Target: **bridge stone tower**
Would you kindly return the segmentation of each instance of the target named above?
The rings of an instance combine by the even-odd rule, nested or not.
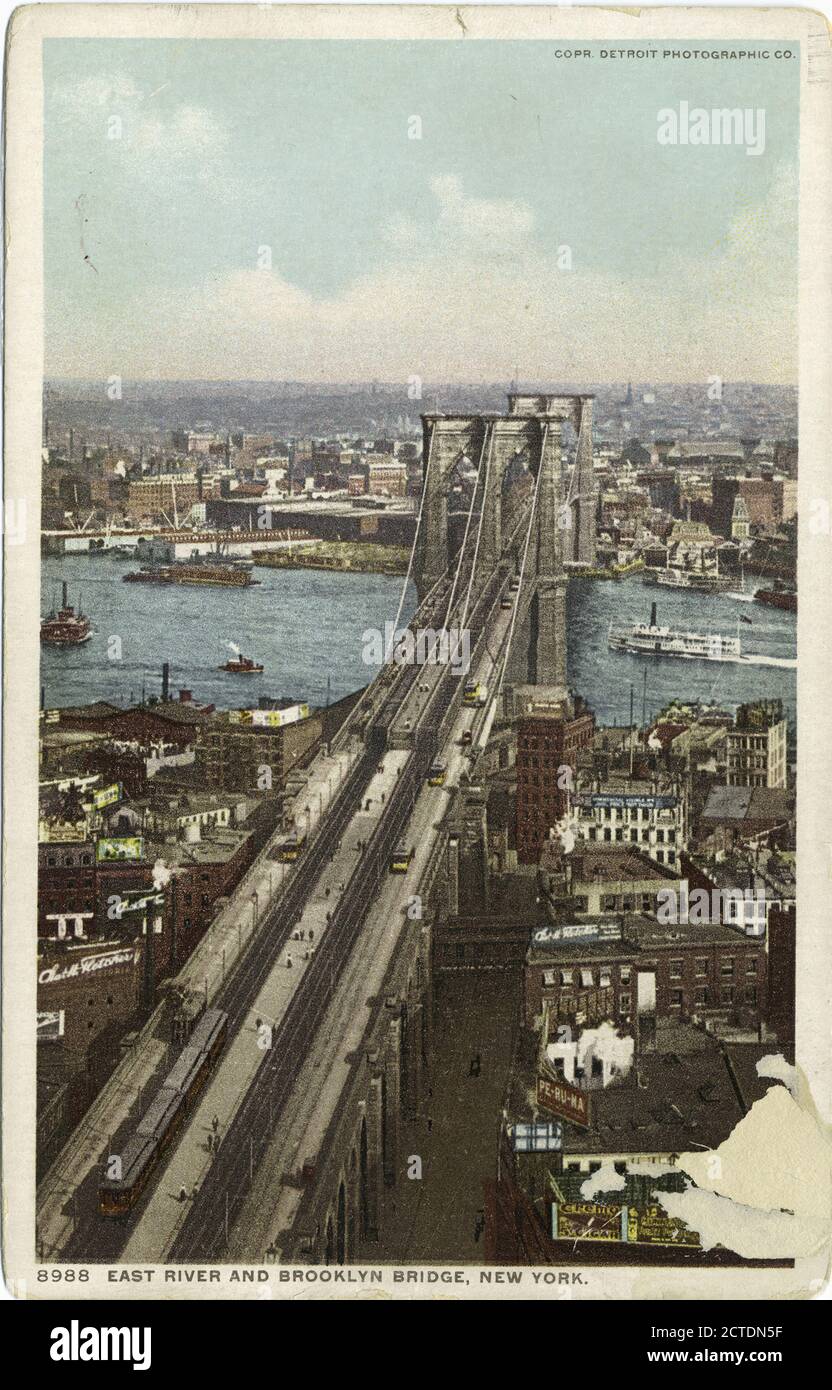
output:
[[[522,525],[512,547],[516,565],[524,570],[505,681],[510,685],[544,687],[562,697],[566,686],[565,562],[593,563],[595,550],[595,509],[592,464],[592,395],[566,396],[510,393],[507,414],[455,415],[423,414],[423,498],[416,571],[420,597],[449,570],[448,499],[458,470],[475,468],[477,475],[474,505],[483,522],[476,557],[475,589],[495,571],[507,541],[503,517],[503,492],[509,468],[519,477],[527,470],[536,495],[534,518],[526,550],[526,527]],[[571,424],[578,438],[576,461],[568,488],[564,484],[562,456],[562,431],[565,420]]]

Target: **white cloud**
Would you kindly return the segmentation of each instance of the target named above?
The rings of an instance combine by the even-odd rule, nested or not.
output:
[[[224,151],[228,143],[228,131],[207,109],[188,105],[178,107],[167,120],[149,114],[137,123],[133,140],[134,148],[143,153],[156,157],[187,159],[198,156],[212,156]]]
[[[774,186],[772,208],[759,209],[764,236],[736,221],[726,242],[693,261],[680,258],[657,277],[647,262],[638,279],[587,270],[575,245],[572,271],[559,268],[556,246],[544,245],[529,204],[517,200],[467,198],[459,178],[448,175],[433,179],[424,217],[399,219],[387,228],[388,260],[328,298],[318,298],[291,284],[279,269],[240,268],[166,299],[152,289],[125,305],[111,344],[91,333],[88,362],[70,361],[78,342],[54,343],[50,371],[99,375],[101,361],[121,360],[123,376],[224,377],[230,373],[260,378],[289,377],[317,380],[359,378],[498,379],[518,370],[526,378],[704,380],[710,376],[767,381],[794,379],[796,299],[781,264],[785,242],[770,230],[783,220],[782,183]],[[213,190],[224,183],[227,197],[236,195],[221,129],[196,108],[183,108],[147,136],[147,163],[168,155],[191,165]],[[125,348],[124,322],[136,325],[136,334]]]
[[[120,167],[109,167],[108,178],[154,192],[188,182],[219,200],[230,203],[241,197],[254,198],[263,190],[240,181],[230,153],[230,131],[207,107],[184,103],[169,110],[154,100],[171,86],[166,82],[151,90],[142,90],[127,73],[98,74],[77,82],[58,82],[50,93],[54,111],[62,121],[91,133],[97,129],[111,154],[117,150],[122,157]],[[110,123],[114,116],[122,121],[121,137],[114,139]]]
[[[95,75],[79,81],[62,80],[54,84],[49,93],[55,112],[67,119],[90,121],[99,119],[102,107],[105,111],[118,114],[142,99],[142,92],[132,77],[124,73],[115,72]]]

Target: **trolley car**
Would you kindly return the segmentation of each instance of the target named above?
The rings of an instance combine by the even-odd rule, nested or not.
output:
[[[305,845],[306,836],[303,832],[289,834],[277,847],[276,856],[279,862],[290,863],[297,861]]]
[[[407,874],[416,851],[412,848],[397,847],[391,854],[389,864],[389,869],[391,873]]]
[[[137,1202],[160,1158],[178,1133],[214,1066],[227,1036],[228,1013],[214,1009],[204,1013],[168,1076],[118,1154],[108,1157],[105,1176],[99,1185],[99,1211],[106,1216],[124,1216]]]

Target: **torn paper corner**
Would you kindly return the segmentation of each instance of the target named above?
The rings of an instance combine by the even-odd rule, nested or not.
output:
[[[816,1255],[829,1246],[832,1235],[832,1144],[815,1112],[797,1103],[785,1086],[774,1086],[752,1107],[717,1150],[682,1154],[677,1165],[697,1185],[683,1193],[656,1193],[656,1199],[670,1213],[700,1233],[704,1249],[718,1244],[746,1258],[777,1259]]]

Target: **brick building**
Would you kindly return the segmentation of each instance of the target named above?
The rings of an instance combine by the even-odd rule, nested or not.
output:
[[[151,475],[140,479],[129,480],[128,504],[131,512],[138,517],[168,516],[172,519],[175,511],[180,515],[200,499],[199,479],[195,472]]]
[[[206,789],[246,791],[278,789],[295,767],[302,766],[318,745],[322,734],[322,719],[317,714],[283,725],[273,726],[235,721],[228,716],[218,716],[204,734],[199,754],[200,765]]]
[[[726,733],[726,783],[730,786],[785,788],[787,784],[787,744],[788,724],[783,715],[782,701],[776,699],[759,701],[738,706],[734,727]]]
[[[518,863],[538,864],[543,844],[551,830],[566,812],[569,793],[574,784],[577,755],[592,742],[595,726],[594,715],[578,696],[573,703],[565,699],[560,712],[522,717],[517,721],[517,740],[516,845]]]
[[[757,1027],[768,1008],[766,942],[720,924],[668,926],[644,916],[618,918],[592,918],[542,926],[533,933],[525,965],[525,1017],[529,1027],[542,1013],[546,1002],[552,1016],[570,1022],[589,1008],[619,1024],[633,1023],[640,995],[650,994],[655,1000],[655,1018],[683,1020],[717,1018],[737,1026]]]

